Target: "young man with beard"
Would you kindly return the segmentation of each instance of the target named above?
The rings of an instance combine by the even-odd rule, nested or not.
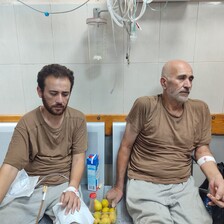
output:
[[[107,197],[114,207],[121,200],[125,186],[126,169],[128,178],[126,189],[126,201],[127,209],[135,224],[142,224],[156,223],[165,224],[211,224],[212,221],[198,193],[198,188],[194,186],[194,181],[191,175],[191,156],[193,151],[198,163],[209,181],[210,194],[208,195],[211,200],[210,204],[215,204],[224,208],[224,181],[217,167],[215,160],[210,151],[209,146],[211,139],[211,126],[210,113],[208,107],[203,101],[188,99],[194,77],[191,66],[187,62],[180,60],[174,60],[166,63],[163,68],[160,82],[163,89],[163,93],[159,95],[151,97],[141,97],[136,100],[131,110],[126,119],[127,123],[124,135],[119,149],[117,161],[117,176],[115,186],[107,193]]]
[[[56,203],[61,202],[66,214],[80,209],[80,200],[78,191],[85,164],[85,152],[87,149],[87,129],[85,117],[83,113],[75,109],[68,107],[68,104],[74,82],[73,72],[64,66],[56,64],[45,65],[38,74],[37,80],[38,84],[37,91],[40,98],[42,98],[43,105],[24,115],[20,120],[15,128],[4,162],[0,170],[0,203],[2,202],[12,183],[20,170],[24,169],[29,176],[39,176],[40,185],[35,188],[33,194],[29,197],[23,197],[17,198],[4,206],[0,207],[0,216],[2,224],[9,224],[13,223],[22,224],[31,224],[36,222],[43,194],[43,186],[48,186],[44,203],[39,216],[39,221],[46,213],[53,221],[55,217],[52,209]]]

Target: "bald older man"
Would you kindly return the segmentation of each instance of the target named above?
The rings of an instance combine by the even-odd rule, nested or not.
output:
[[[209,196],[214,204],[224,208],[224,181],[220,173],[217,168],[215,160],[210,151],[209,146],[211,139],[211,129],[210,112],[208,106],[202,101],[188,98],[192,87],[192,83],[194,78],[192,68],[187,62],[180,60],[174,60],[166,63],[163,67],[160,82],[163,90],[162,94],[155,96],[146,96],[138,98],[134,104],[126,119],[127,123],[124,135],[119,149],[117,161],[117,174],[116,185],[107,193],[107,197],[114,207],[122,198],[125,187],[125,178],[127,169],[128,179],[126,189],[126,202],[128,211],[134,222],[140,224],[149,224],[153,223],[166,224],[211,224],[212,220],[205,207],[198,193],[198,188],[194,186],[194,181],[191,175],[191,156],[193,151],[198,163],[204,173],[207,177],[210,183],[210,192]]]

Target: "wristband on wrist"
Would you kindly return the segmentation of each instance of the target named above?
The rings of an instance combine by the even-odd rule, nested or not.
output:
[[[206,162],[213,161],[215,164],[216,162],[216,161],[214,157],[210,156],[202,156],[199,160],[198,158],[197,164],[200,166]]]
[[[70,191],[74,193],[79,197],[80,197],[79,191],[74,187],[72,186],[70,186],[64,190],[63,193]]]

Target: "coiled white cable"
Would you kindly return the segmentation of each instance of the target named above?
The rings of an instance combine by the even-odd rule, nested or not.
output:
[[[123,27],[125,21],[126,22],[133,22],[139,20],[144,14],[146,10],[147,4],[151,3],[153,1],[151,0],[143,0],[142,5],[140,12],[138,16],[136,16],[138,5],[138,4],[137,0],[107,0],[107,7],[109,12],[111,16],[114,21],[118,26]],[[118,8],[120,13],[117,13],[116,10]],[[123,5],[124,7],[121,6]]]

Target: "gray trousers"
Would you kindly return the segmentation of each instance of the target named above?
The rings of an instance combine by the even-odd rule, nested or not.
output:
[[[23,197],[14,199],[14,200],[5,206],[0,208],[0,223],[3,224],[10,224],[14,223],[19,224],[35,224],[36,222],[43,195],[42,190],[44,189],[41,187],[39,187],[34,190],[33,194],[29,197]],[[68,183],[66,183],[56,186],[49,186],[46,195],[39,221],[43,216],[45,214],[46,214],[53,220],[55,219],[54,214],[52,209],[55,204],[58,203],[63,190],[67,189]]]
[[[198,188],[195,187],[193,177],[190,177],[187,182],[182,183],[178,184],[152,184],[154,183],[138,180],[130,179],[127,183],[127,190],[126,199],[127,209],[135,224],[202,224],[212,224],[212,219],[206,209],[202,201],[198,192]]]

